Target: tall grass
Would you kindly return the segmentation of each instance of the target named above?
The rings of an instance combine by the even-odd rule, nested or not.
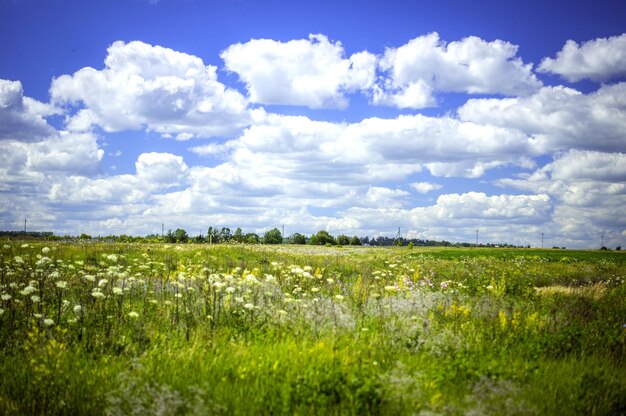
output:
[[[4,243],[0,251],[0,374],[0,412],[4,414],[544,414],[619,414],[626,411],[626,265],[621,254],[609,253],[502,250],[426,250],[357,248],[90,244],[49,245]]]

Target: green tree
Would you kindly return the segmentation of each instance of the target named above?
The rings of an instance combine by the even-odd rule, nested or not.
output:
[[[342,234],[337,237],[337,244],[342,245],[349,245],[350,241],[349,237],[348,237],[345,235]]]
[[[176,237],[170,228],[165,236],[165,242],[168,243],[176,243]]]
[[[232,239],[239,243],[243,243],[245,238],[242,232],[242,229],[238,227],[235,231],[232,237]]]
[[[209,227],[208,230],[207,235],[207,239],[210,243],[215,244],[219,243],[220,241],[220,233],[217,227]]]
[[[350,245],[361,246],[362,244],[362,243],[359,237],[355,236],[353,236],[350,241]]]
[[[335,238],[326,231],[324,230],[319,230],[315,235],[315,244],[318,245],[324,245],[328,244],[335,245],[336,243]]]
[[[187,243],[189,239],[189,237],[187,233],[184,229],[180,228],[178,228],[174,233],[175,241],[178,243]]]
[[[223,227],[220,231],[219,236],[219,240],[223,242],[229,242],[232,238],[231,232],[230,228],[226,227]]]
[[[244,242],[250,244],[258,244],[260,240],[259,236],[255,233],[247,233],[244,238]]]
[[[298,233],[294,233],[291,238],[293,244],[306,244],[306,237],[302,234]]]
[[[281,244],[282,242],[282,236],[281,232],[277,228],[273,228],[273,229],[269,231],[264,234],[264,240],[265,244]]]

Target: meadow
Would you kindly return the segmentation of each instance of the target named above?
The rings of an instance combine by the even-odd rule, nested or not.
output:
[[[626,255],[620,252],[473,248],[344,247],[159,244],[124,244],[2,241],[0,247],[0,414],[171,415],[197,414],[256,415],[268,414],[569,415],[606,415],[626,413]]]

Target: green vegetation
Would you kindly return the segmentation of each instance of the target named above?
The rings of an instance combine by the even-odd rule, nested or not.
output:
[[[353,246],[134,244],[23,242],[0,241],[0,414],[229,414],[488,414],[505,415],[620,414],[626,411],[626,257],[622,252],[400,247],[378,248]],[[211,234],[223,239],[231,234],[225,230]],[[231,239],[250,237],[237,230]]]

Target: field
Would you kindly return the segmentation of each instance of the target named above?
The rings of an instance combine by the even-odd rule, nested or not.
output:
[[[0,242],[0,414],[106,414],[110,415],[239,414],[319,414],[523,415],[626,414],[626,256],[620,252],[541,250],[212,245],[82,244]]]

